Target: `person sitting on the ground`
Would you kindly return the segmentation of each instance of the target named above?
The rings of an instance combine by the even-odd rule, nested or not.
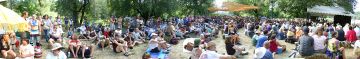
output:
[[[287,37],[288,38],[284,41],[290,43],[294,43],[295,41],[295,39],[294,34],[295,36],[294,31],[296,30],[291,28],[287,31],[287,35],[286,33]]]
[[[298,50],[301,56],[305,57],[306,56],[310,56],[314,54],[314,45],[313,47],[314,43],[314,39],[310,36],[309,36],[308,32],[309,34],[309,30],[306,26],[305,28],[304,26],[303,31],[304,34],[300,37],[298,43],[299,41],[299,49]]]
[[[279,28],[276,39],[283,40],[286,38],[286,34],[285,36],[286,31],[282,28],[280,30]],[[300,28],[300,30],[301,30],[301,29]]]
[[[343,56],[344,50],[343,52],[344,47],[341,47],[339,43],[341,43],[335,38],[337,37],[337,33],[335,32],[333,33],[332,34],[332,39],[329,40],[327,44],[327,48],[328,50],[327,55],[331,58],[336,58],[334,57],[343,58],[345,59]]]
[[[16,55],[14,51],[13,52],[11,45],[10,47],[10,42],[9,35],[8,34],[4,34],[3,37],[3,38],[0,44],[1,47],[0,48],[1,52],[4,57],[9,57],[13,58],[17,56]],[[8,56],[8,54],[9,54],[9,55]]]
[[[54,28],[50,31],[51,33],[51,40],[50,38],[49,42],[51,46],[54,42],[62,42],[62,33],[63,33],[62,29],[57,27],[58,26],[54,26]]]
[[[122,30],[121,27],[119,27],[114,31],[115,33],[115,37],[118,36],[120,36],[121,38],[122,34]]]
[[[327,43],[325,43],[327,39],[323,34],[323,30],[322,29],[318,29],[315,35],[312,36],[313,39],[314,37],[314,47],[315,53],[324,53],[325,51],[325,44]]]
[[[346,36],[346,41],[351,44],[355,42],[357,40],[356,33],[353,29],[353,27],[351,26],[349,26],[349,29],[346,33],[345,38]]]
[[[159,52],[161,51],[159,50],[162,50],[166,52],[168,51],[168,46],[166,42],[166,40],[165,42],[162,38],[161,40],[161,36],[160,38],[156,33],[152,33],[152,39],[150,39],[148,49],[152,50],[149,52],[156,52],[154,53]]]
[[[127,36],[122,40],[125,40],[127,42],[127,46],[132,49],[132,48],[134,45],[134,41],[133,34],[129,33],[127,35],[129,36]]]
[[[60,50],[64,48],[63,47],[60,43],[54,43],[52,47],[51,51],[48,52],[46,56],[46,59],[67,59],[67,58],[66,54],[62,51]]]
[[[230,55],[236,56],[243,55],[243,53],[245,49],[241,46],[240,42],[240,38],[238,37],[239,36],[234,33],[229,34],[231,35],[231,38],[227,39],[225,42],[227,54]]]
[[[100,40],[95,44],[99,46],[98,47],[102,49],[103,51],[104,49],[104,48],[110,45],[110,39],[108,38],[101,37],[97,40]],[[114,39],[119,39],[119,37],[115,37]]]
[[[95,47],[94,45],[88,45],[86,44],[81,47],[82,49],[81,53],[82,52],[81,54],[82,58],[90,58],[94,55],[93,54]]]
[[[199,59],[199,58],[203,51],[204,52],[206,51],[204,50],[202,45],[201,44],[201,40],[199,39],[195,39],[193,43],[189,42],[184,48],[188,50],[188,51],[192,51],[189,53],[191,54],[190,59]]]
[[[207,43],[207,46],[206,51],[201,54],[199,59],[235,59],[236,57],[229,55],[222,55],[218,53],[216,53],[216,44],[214,42],[211,42]]]
[[[68,41],[70,52],[73,54],[71,55],[75,57],[75,58],[79,56],[77,55],[81,46],[81,44],[80,40],[79,40],[75,37],[78,37],[74,34],[71,39],[71,40]]]
[[[105,30],[102,32],[105,38],[110,38],[110,30],[111,32],[110,28],[107,27],[103,29]]]
[[[119,38],[116,38],[118,39],[114,39],[112,42],[114,43],[112,43],[113,51],[117,53],[125,52],[124,53],[125,56],[129,56],[130,55],[128,49],[128,43],[126,41]]]
[[[27,42],[30,42],[26,39],[22,39],[22,45],[20,45],[19,52],[20,53],[18,57],[21,59],[34,59],[34,56],[35,52],[33,51],[35,51],[33,46],[32,46]]]
[[[83,25],[79,27],[80,31],[80,36],[79,37],[83,39],[89,39],[87,37],[87,33],[86,29],[88,29],[84,26],[86,25],[84,23]]]
[[[137,28],[136,27],[134,32],[132,32],[132,36],[134,41],[133,45],[132,43],[133,46],[138,43],[139,44],[141,44],[145,42],[145,40],[144,35],[145,37],[144,33]]]
[[[10,40],[10,43],[12,47],[13,50],[15,50],[19,48],[20,44],[20,43],[15,34],[16,33],[10,33],[10,38],[9,36]]]
[[[270,49],[269,51],[270,46],[270,42],[269,41],[265,41],[267,42],[264,42],[264,46],[263,47],[257,48],[255,49],[255,53],[254,57],[256,57],[253,59],[274,59],[273,53],[271,53]]]
[[[277,43],[277,39],[275,37],[277,36],[273,35],[271,36],[270,36],[269,40],[270,38],[269,42],[270,46],[269,44],[269,50],[273,53],[279,54],[280,53],[286,50],[286,46],[285,48],[284,45],[280,45],[278,41]]]
[[[258,39],[261,32],[260,31],[256,31],[256,33],[257,34],[253,35],[252,40],[252,45],[255,46],[256,46],[257,42],[257,38]]]
[[[87,35],[88,40],[96,40],[98,36],[97,35],[95,30],[93,29],[91,29],[88,33],[88,37]]]
[[[256,48],[262,47],[264,44],[263,44],[268,38],[267,34],[269,33],[266,31],[264,31],[259,37],[257,40]]]

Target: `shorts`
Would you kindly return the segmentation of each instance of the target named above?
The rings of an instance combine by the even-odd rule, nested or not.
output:
[[[89,48],[90,49],[85,49],[84,56],[86,58],[91,58],[91,49]]]
[[[98,48],[102,48],[100,43],[99,45],[98,43]],[[104,47],[106,47],[110,44],[105,44]]]

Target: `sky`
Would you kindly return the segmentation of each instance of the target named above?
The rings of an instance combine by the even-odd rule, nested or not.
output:
[[[360,0],[357,0],[357,5],[355,6],[355,10],[353,11],[357,12],[360,12]]]

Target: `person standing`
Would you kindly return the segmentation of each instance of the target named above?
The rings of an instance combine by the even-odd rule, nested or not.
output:
[[[42,26],[44,34],[44,35],[46,42],[48,42],[50,38],[50,32],[49,34],[50,28],[54,27],[51,25],[53,25],[52,22],[48,17],[48,15],[44,15],[43,18],[45,19],[41,22],[43,22],[43,28]]]
[[[115,23],[115,16],[111,16],[110,21],[110,30],[115,30],[115,26],[116,28]]]
[[[35,20],[35,16],[31,16],[33,17],[30,19],[31,26],[30,35],[31,36],[30,40],[29,40],[31,45],[35,46],[35,44],[39,41],[39,37],[40,31],[39,33],[40,21],[36,19]]]

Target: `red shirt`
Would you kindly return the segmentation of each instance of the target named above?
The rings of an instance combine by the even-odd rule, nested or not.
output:
[[[278,46],[276,42],[276,39],[274,39],[270,41],[270,45],[269,48],[270,46],[269,50],[272,52],[276,52],[278,48]]]
[[[349,30],[346,35],[346,40],[350,42],[355,42],[357,40],[356,33],[354,30]]]
[[[109,38],[109,32],[108,31],[104,31],[104,33],[103,33],[105,37],[105,38]]]

